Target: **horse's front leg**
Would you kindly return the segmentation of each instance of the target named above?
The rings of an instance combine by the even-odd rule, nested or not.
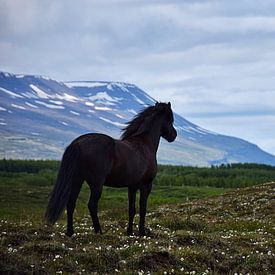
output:
[[[128,224],[127,233],[128,235],[132,235],[133,233],[133,223],[134,217],[136,213],[135,205],[136,197],[136,189],[133,189],[129,187],[128,189],[128,193],[129,215],[129,220]]]
[[[147,204],[147,200],[152,188],[152,182],[148,183],[150,184],[143,184],[140,189],[140,200],[139,205],[140,203],[140,212],[139,229],[139,234],[140,236],[144,236],[145,234],[145,220]]]

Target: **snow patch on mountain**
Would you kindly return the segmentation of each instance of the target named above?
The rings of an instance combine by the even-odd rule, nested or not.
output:
[[[103,117],[99,117],[100,119],[113,125],[120,127],[124,127],[127,125],[125,124],[124,124],[117,122],[111,120]]]
[[[124,116],[123,116],[119,114],[115,114],[115,116],[119,117],[117,118],[125,119]]]
[[[55,95],[55,99],[56,98],[60,100],[64,100],[69,102],[73,102],[84,101],[81,98],[71,95],[67,93],[63,93],[62,95],[58,94]]]
[[[38,99],[38,96],[37,96],[30,92],[21,92],[21,95],[26,98],[31,99]]]
[[[36,92],[36,93],[39,98],[46,99],[50,98],[51,96],[38,87],[32,84],[30,84],[31,89],[35,92]]]
[[[12,107],[23,110],[25,110],[27,109],[23,106],[15,104],[11,104]]]
[[[87,101],[86,100],[85,105],[93,107],[91,106],[94,106],[94,103]]]
[[[57,105],[63,105],[63,102],[62,101],[50,100],[48,101]]]
[[[108,107],[104,107],[97,106],[93,107],[97,110],[104,111],[111,111],[114,110]]]
[[[137,115],[137,112],[133,109],[127,109],[128,112],[132,114]]]
[[[131,93],[130,92],[127,88],[127,85],[126,85],[123,83],[116,83],[115,85],[117,86],[123,91],[127,93]]]
[[[70,110],[69,112],[72,114],[79,116],[80,116],[80,113]]]
[[[111,83],[107,85],[107,89],[109,90],[113,90],[112,84]]]
[[[19,78],[24,78],[26,76],[24,75],[17,75],[14,77]]]
[[[47,103],[41,101],[35,100],[36,103],[44,106],[51,109],[65,109],[63,106],[55,105]]]
[[[36,109],[39,108],[39,107],[31,103],[27,102],[25,102],[26,106],[27,104],[28,106]]]
[[[69,88],[78,87],[86,87],[90,88],[106,86],[109,83],[105,82],[96,82],[82,81],[84,82],[78,81],[80,82],[74,81],[70,81],[72,82],[65,82],[65,86],[66,84]]]
[[[4,88],[0,87],[0,91],[1,91],[9,95],[13,98],[22,98],[24,97],[16,93],[10,91]]]
[[[107,92],[99,92],[92,96],[89,96],[89,99],[92,101],[96,101],[98,103],[106,103],[104,104],[108,103],[113,102],[118,102],[122,100],[122,98],[111,97]]]
[[[147,104],[136,96],[133,96],[138,103],[142,105],[146,105]]]

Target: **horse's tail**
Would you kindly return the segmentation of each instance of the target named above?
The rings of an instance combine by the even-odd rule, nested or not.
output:
[[[50,198],[48,204],[45,215],[46,220],[48,223],[53,225],[58,219],[61,215],[66,206],[69,199],[72,185],[72,179],[75,174],[77,169],[77,165],[80,153],[79,145],[75,144],[70,144],[66,149],[63,155],[56,182],[55,183],[52,193],[50,194]]]

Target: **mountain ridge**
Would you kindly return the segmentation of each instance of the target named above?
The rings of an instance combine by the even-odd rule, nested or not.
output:
[[[77,136],[89,132],[100,132],[108,134],[118,139],[122,128],[129,121],[145,106],[154,104],[156,100],[135,85],[130,83],[110,81],[69,81],[61,82],[45,76],[16,74],[0,72],[0,134],[3,146],[0,150],[0,157],[23,158],[60,158],[65,147]],[[235,162],[254,162],[275,165],[275,156],[263,151],[256,145],[239,138],[227,136],[203,129],[175,113],[175,126],[179,134],[176,142],[169,144],[164,141],[161,141],[157,159],[162,163],[201,166],[205,166]]]

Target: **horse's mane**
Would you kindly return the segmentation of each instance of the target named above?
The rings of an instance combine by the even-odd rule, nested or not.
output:
[[[136,136],[148,131],[151,127],[151,123],[156,114],[165,109],[167,109],[168,105],[169,104],[163,103],[158,103],[158,102],[153,106],[149,106],[145,108],[139,113],[130,121],[127,124],[127,125],[122,131],[121,139],[123,140],[126,139],[130,137]]]

